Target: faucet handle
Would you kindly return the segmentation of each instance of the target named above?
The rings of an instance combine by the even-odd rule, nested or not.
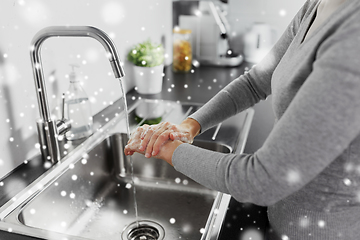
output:
[[[61,109],[62,107],[61,113],[62,111],[61,118],[57,123],[58,134],[61,135],[65,134],[65,133],[71,129],[71,125],[70,120],[66,119],[65,118],[65,93],[63,93],[62,96],[62,104]]]
[[[61,120],[64,120],[65,118],[65,93],[63,93],[62,96],[62,109]]]

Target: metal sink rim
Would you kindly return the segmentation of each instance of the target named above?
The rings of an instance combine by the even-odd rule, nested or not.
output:
[[[71,170],[68,168],[63,172],[55,178],[45,187],[40,191],[32,196],[31,198],[24,202],[18,207],[13,215],[17,223],[25,227],[38,229],[42,231],[52,231],[49,229],[39,227],[38,228],[39,224],[32,225],[27,224],[24,218],[23,212],[33,207],[32,204],[41,193],[47,189],[54,187],[53,182],[57,182],[62,181],[65,173]],[[228,145],[212,141],[201,140],[195,139],[193,144],[199,147],[204,147],[207,149],[215,149],[220,150],[220,148],[222,152],[231,152],[232,148]],[[172,191],[184,191],[192,194],[196,193],[201,195],[204,194],[209,195],[207,194],[213,195],[216,191],[212,190],[208,190],[196,187],[184,186],[177,184],[178,185],[173,185],[168,188]],[[151,179],[147,179],[140,175],[135,175],[135,177],[139,182],[135,181],[135,183],[138,187],[143,186],[145,182],[145,188],[159,186],[161,190],[161,186],[163,185],[167,186],[158,181],[162,181],[156,177]],[[114,133],[111,135],[106,137],[100,144],[95,146],[94,149],[95,149],[101,144],[103,144],[113,137],[126,138],[126,134],[122,133]],[[209,215],[205,215],[205,219],[209,217],[212,212],[219,207],[214,207],[209,211]],[[214,194],[214,200],[212,203],[213,206],[217,198],[223,195],[215,196]],[[169,180],[168,176],[163,179],[164,183]],[[59,232],[57,233],[66,235],[69,233],[63,233]],[[75,236],[71,235],[68,235],[71,239]],[[128,177],[123,178],[123,180],[129,179],[129,175]],[[73,162],[75,164],[80,160]],[[219,206],[218,202],[215,206]],[[164,163],[166,166],[168,164]],[[152,220],[156,220],[156,218]]]

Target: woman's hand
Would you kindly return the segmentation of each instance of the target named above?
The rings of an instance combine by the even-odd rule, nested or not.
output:
[[[139,152],[144,154],[148,158],[152,156],[156,156],[161,159],[161,156],[157,156],[159,153],[162,146],[169,141],[179,141],[187,143],[192,143],[194,138],[200,131],[200,125],[195,119],[188,118],[183,121],[180,125],[173,124],[168,122],[164,122],[157,125],[144,125],[138,128],[132,135],[124,151],[126,155],[131,155],[135,152]]]
[[[130,139],[125,147],[124,151],[125,155],[131,155],[135,152],[139,152],[140,153],[145,154],[145,151],[141,148],[143,139],[142,141],[141,137],[142,135],[146,135],[149,131],[153,131],[152,128],[156,128],[154,126],[144,125],[144,126],[137,128],[135,132],[132,134]],[[178,146],[184,142],[182,142],[177,140],[173,141],[168,139],[168,140],[163,143],[161,149],[155,157],[158,158],[165,160],[167,162],[172,165],[172,157],[173,153]]]
[[[126,155],[133,155],[134,153],[135,152],[144,153],[144,151],[140,151],[141,141],[142,143],[142,141],[140,137],[143,132],[149,127],[149,125],[145,125],[141,127],[138,127],[135,132],[132,133],[130,138],[127,143],[127,144],[124,149],[125,156]]]
[[[193,119],[186,119],[179,125],[173,124],[168,122],[164,122],[157,125],[150,126],[146,132],[145,130],[141,136],[141,141],[142,139],[141,145],[139,149],[141,151],[145,151],[145,157],[157,156],[163,144],[170,140],[174,141],[178,140],[185,143],[192,143],[195,137],[200,131],[200,126],[198,122]]]
[[[158,158],[164,160],[168,163],[173,166],[172,161],[172,156],[177,147],[184,143],[178,140],[173,141],[169,140],[163,144],[158,154],[155,156],[153,157]]]

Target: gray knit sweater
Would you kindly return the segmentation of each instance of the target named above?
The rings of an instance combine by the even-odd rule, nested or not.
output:
[[[278,42],[265,59],[245,74],[236,79],[220,92],[197,112],[191,116],[199,122],[202,128],[202,132],[229,117],[240,112],[272,94],[272,104],[276,118],[276,124],[262,147],[253,154],[224,154],[201,149],[189,144],[182,144],[174,152],[172,161],[176,169],[207,187],[230,194],[240,202],[248,202],[267,206],[270,223],[280,239],[299,240],[329,240],[338,239],[355,240],[360,239],[360,0],[347,0],[326,22],[304,41],[304,37],[315,15],[319,0],[309,0],[300,10]]]

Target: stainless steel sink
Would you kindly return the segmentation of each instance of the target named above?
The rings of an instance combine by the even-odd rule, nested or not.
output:
[[[23,206],[18,213],[18,218],[21,223],[30,227],[92,239],[113,239],[119,240],[123,230],[131,223],[136,221],[134,207],[134,195],[131,174],[121,178],[117,164],[122,157],[125,161],[127,172],[131,172],[131,160],[123,155],[123,143],[127,142],[126,134],[114,134],[98,145],[83,158],[70,167],[66,172],[38,195]],[[158,224],[164,229],[166,239],[200,239],[213,203],[218,192],[207,189],[173,169],[170,165],[163,161],[154,158],[146,159],[143,155],[135,154],[132,158],[133,164],[137,204],[139,220],[149,220]],[[229,153],[231,148],[214,142],[196,141],[193,144],[210,149]]]
[[[218,235],[230,200],[230,196],[206,188],[178,172],[164,161],[154,158],[146,159],[142,154],[134,154],[131,159],[123,154],[123,148],[127,140],[127,135],[119,132],[123,132],[124,118],[119,114],[113,121],[109,121],[59,163],[32,183],[10,201],[0,208],[0,229],[43,239],[57,239],[62,240],[79,239],[140,240],[163,239],[216,240]],[[220,141],[208,141],[196,139],[193,144],[210,150],[226,153],[231,153],[233,149]],[[250,124],[252,115],[250,111],[250,119],[246,114],[232,122],[248,130],[241,132],[236,152],[242,151]],[[180,110],[189,114],[189,110],[180,105]],[[218,128],[215,134],[228,136],[226,132],[218,134]],[[137,208],[137,218],[135,210],[135,199]],[[176,115],[177,120],[183,118]],[[231,126],[229,130],[234,131]]]

